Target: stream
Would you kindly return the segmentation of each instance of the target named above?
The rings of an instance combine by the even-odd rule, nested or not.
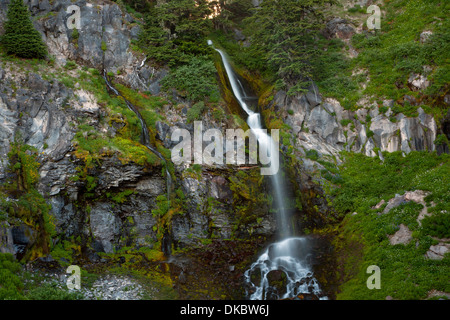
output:
[[[107,71],[103,69],[103,78],[108,88],[116,95],[122,98],[125,102],[127,106],[132,112],[136,114],[141,124],[142,131],[141,136],[142,141],[141,142],[144,146],[158,157],[164,164],[166,176],[166,185],[167,195],[168,207],[170,207],[170,197],[172,185],[172,178],[168,168],[167,160],[163,157],[161,153],[151,146],[150,139],[149,130],[142,116],[136,107],[131,103],[112,85],[107,76]],[[164,242],[165,236],[163,241],[166,245],[163,244],[163,252],[166,254],[170,254],[171,249],[169,243]]]
[[[288,299],[307,296],[316,299],[327,299],[321,292],[318,282],[314,277],[309,263],[311,255],[308,237],[296,237],[291,227],[289,211],[285,209],[283,197],[286,193],[285,183],[281,171],[277,169],[268,174],[271,184],[271,191],[274,198],[278,233],[277,235],[278,241],[269,245],[266,249],[244,274],[244,278],[247,296],[251,300],[282,299]],[[271,136],[262,130],[261,116],[258,112],[258,97],[247,88],[251,87],[234,72],[226,54],[221,50],[214,47],[212,41],[208,39],[208,44],[212,46],[220,55],[234,95],[239,104],[248,116],[247,123],[256,136],[259,144],[265,146],[266,150],[270,150],[271,156],[279,152]],[[278,283],[274,286],[272,279],[276,279]]]

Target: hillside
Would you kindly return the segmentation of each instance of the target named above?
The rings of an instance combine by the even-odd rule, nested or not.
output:
[[[248,270],[266,248],[274,248],[284,233],[307,240],[307,255],[308,275],[288,291],[290,272],[280,268],[267,273],[266,299],[424,300],[449,298],[450,204],[450,182],[449,3],[437,0],[342,1],[248,0],[221,1],[59,0],[23,1],[24,7],[47,52],[33,53],[20,39],[20,28],[10,29],[12,1],[0,1],[0,240],[0,299],[124,299],[248,299],[264,279]],[[259,162],[252,162],[251,138],[227,144],[226,130],[254,128],[253,114],[269,133],[279,129],[279,184],[261,173],[265,165],[260,151]],[[81,267],[81,290],[68,290],[65,285],[68,265]],[[376,5],[381,12],[379,29],[368,30],[368,5]],[[368,289],[369,265],[381,269],[381,288]],[[192,139],[180,147],[180,132]],[[236,96],[237,79],[244,98]],[[75,29],[70,25],[71,16],[79,21]],[[286,212],[287,222],[280,222],[281,211]],[[174,161],[176,153],[188,162]],[[49,274],[60,280],[52,282],[47,280]],[[251,114],[244,109],[243,101],[248,104]],[[7,46],[11,38],[19,44]],[[320,290],[310,291],[313,282]],[[239,162],[226,162],[235,156]],[[297,292],[287,298],[284,292]]]

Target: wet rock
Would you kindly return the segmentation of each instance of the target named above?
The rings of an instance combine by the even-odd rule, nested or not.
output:
[[[113,187],[117,187],[122,184],[126,182],[133,182],[137,181],[139,177],[143,176],[143,168],[139,166],[132,163],[127,164],[123,165],[115,156],[102,162],[98,176],[98,186],[103,189],[109,189]]]
[[[170,131],[170,126],[164,122],[158,121],[155,123],[156,131],[157,131],[156,138],[164,142],[168,139],[170,140],[170,136],[168,136],[168,135]]]
[[[268,297],[269,300],[272,295],[272,298],[278,299],[283,296],[286,292],[287,281],[287,277],[285,272],[281,270],[272,270],[274,271],[270,271],[267,275],[267,279],[269,283],[269,286],[273,288],[273,292]]]
[[[234,34],[234,36],[233,34],[235,40],[238,41],[244,41],[246,38],[244,34],[243,34],[241,30],[234,28],[233,30]]]
[[[319,297],[317,295],[310,293],[300,293],[295,297],[291,300],[319,300]]]
[[[310,86],[309,90],[306,95],[306,98],[310,106],[313,108],[318,105],[322,102],[322,98],[319,92],[317,85],[314,83]]]

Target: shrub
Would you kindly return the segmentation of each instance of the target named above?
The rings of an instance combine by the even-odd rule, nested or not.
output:
[[[84,296],[79,292],[70,292],[67,290],[59,288],[55,283],[48,283],[41,286],[34,288],[27,293],[27,298],[31,300],[81,300]]]
[[[319,158],[319,152],[318,154],[317,150],[311,149],[306,152],[306,157],[312,160],[317,161]]]
[[[187,115],[187,122],[190,123],[196,120],[200,120],[200,117],[204,111],[205,107],[205,105],[203,102],[199,102],[195,104],[188,110]]]
[[[43,59],[47,54],[47,50],[39,32],[34,27],[30,18],[30,15],[26,6],[24,5],[23,0],[12,0],[8,8],[7,16],[7,20],[4,25],[5,32],[1,39],[2,44],[5,48],[7,53],[23,58],[36,58]]]
[[[426,216],[422,221],[422,225],[423,229],[427,234],[441,238],[446,238],[450,237],[450,213],[446,212],[439,212],[434,214],[431,216]]]
[[[200,56],[198,57],[194,57],[186,64],[171,71],[172,72],[161,81],[162,87],[166,91],[173,88],[186,93],[187,97],[193,101],[198,101],[203,100],[218,91],[217,83],[215,77],[216,73],[216,69],[212,61],[205,56]]]
[[[76,63],[73,61],[69,60],[65,63],[67,64],[63,67],[66,69],[71,70],[76,68]]]
[[[0,300],[19,300],[24,299],[21,291],[24,285],[18,274],[20,272],[21,268],[20,264],[15,260],[12,254],[6,253],[0,253]]]

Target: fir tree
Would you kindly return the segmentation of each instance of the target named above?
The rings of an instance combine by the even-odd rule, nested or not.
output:
[[[309,86],[312,73],[311,59],[318,54],[317,49],[314,44],[316,34],[323,25],[324,19],[322,9],[327,5],[334,3],[334,0],[264,0],[259,9],[255,10],[255,14],[244,21],[253,32],[252,42],[254,54],[263,56],[269,67],[278,77],[277,86],[289,89],[288,93],[293,94],[304,91]]]
[[[46,58],[47,50],[39,32],[34,27],[30,18],[30,14],[26,6],[24,5],[23,0],[11,0],[7,14],[7,20],[4,26],[5,32],[1,39],[1,42],[7,53],[23,58]]]

